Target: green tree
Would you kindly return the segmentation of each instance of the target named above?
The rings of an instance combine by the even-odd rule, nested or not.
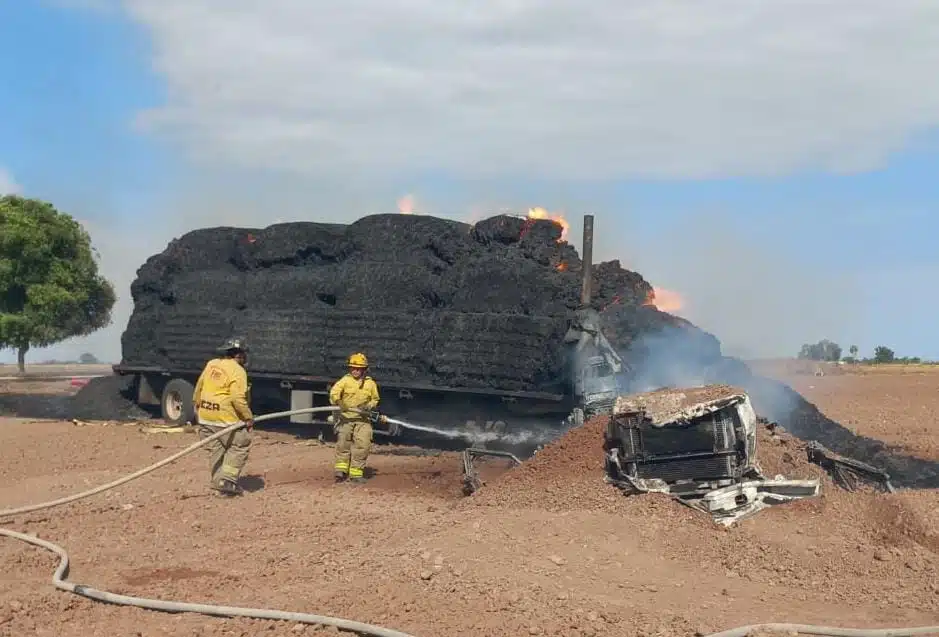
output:
[[[885,346],[881,345],[876,347],[874,351],[874,361],[877,363],[889,363],[895,361],[895,354],[893,350]]]
[[[113,285],[100,275],[89,235],[76,220],[44,201],[9,195],[0,198],[0,347],[17,349],[19,370],[25,372],[25,355],[31,347],[45,347],[69,338],[87,335],[110,324],[111,314],[116,298]]]
[[[797,358],[815,361],[823,361],[834,362],[841,359],[842,349],[839,345],[827,339],[824,339],[815,344],[803,344]]]
[[[853,359],[857,359],[858,353],[859,353],[859,349],[857,345],[852,345],[849,347],[849,351],[850,355]]]

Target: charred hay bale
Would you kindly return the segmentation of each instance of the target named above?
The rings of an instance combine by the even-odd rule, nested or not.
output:
[[[181,306],[177,305],[172,312],[162,312],[160,323],[156,331],[156,351],[168,361],[168,366],[175,369],[194,369],[203,367],[206,362],[217,355],[216,348],[234,334],[234,312],[221,312],[208,308]]]
[[[158,348],[159,340],[158,336],[161,316],[158,307],[152,307],[146,308],[136,307],[129,319],[128,324],[121,337],[122,349],[122,362],[145,366],[165,366],[168,362],[165,356],[159,353]]]
[[[135,304],[148,301],[159,302],[168,297],[175,269],[171,268],[170,263],[161,256],[151,257],[137,272],[137,276],[130,286],[131,297]]]
[[[377,214],[362,218],[348,226],[346,237],[354,245],[356,252],[368,254],[368,261],[398,261],[411,262],[414,256],[423,253],[432,255],[442,265],[451,264],[474,249],[470,234],[471,226],[462,222],[421,215]]]
[[[176,273],[223,268],[232,265],[241,247],[250,241],[252,236],[258,233],[257,229],[226,227],[214,227],[194,230],[170,242],[166,250],[152,263],[152,267],[158,270],[165,267]]]
[[[335,308],[343,310],[356,310],[417,311],[433,307],[440,302],[439,281],[424,264],[411,262],[365,261],[354,257],[335,267]]]
[[[137,277],[130,287],[134,300],[149,295],[164,296],[174,279],[181,274],[212,270],[239,270],[236,264],[243,246],[257,230],[227,227],[216,227],[194,230],[170,242],[163,252],[148,259],[137,271]]]
[[[232,333],[246,338],[250,349],[248,368],[253,372],[286,373],[306,375],[322,375],[324,371],[324,352],[326,344],[326,305],[307,309],[251,309],[233,314]]]
[[[284,310],[295,310],[322,311],[325,306],[335,304],[339,286],[336,266],[315,266],[301,267],[279,266],[245,273],[244,295],[251,309],[275,311]]]
[[[353,244],[346,239],[347,224],[307,222],[292,222],[272,225],[258,232],[250,244],[250,253],[258,268],[267,268],[275,265],[302,266],[334,264],[349,256],[354,250]]]
[[[245,274],[237,271],[229,270],[204,270],[183,273],[174,278],[163,298],[164,303],[196,307],[212,307],[218,310],[233,310],[246,308],[249,300],[246,295]]]
[[[563,232],[563,227],[556,222],[550,220],[544,219],[524,218],[519,240],[522,243],[535,244],[556,245],[560,243]]]
[[[547,267],[557,271],[569,271],[580,273],[582,264],[573,246],[566,243],[537,243],[522,241],[516,247],[518,251],[512,255],[534,263],[542,267]]]
[[[560,346],[566,327],[566,321],[555,317],[484,313],[439,312],[436,318],[433,365],[434,374],[443,385],[518,390],[540,388],[555,383],[565,375],[563,353]]]
[[[563,229],[557,224],[549,220],[533,219],[507,215],[498,215],[478,222],[472,227],[471,235],[476,242],[486,246],[497,244],[505,246],[515,245],[525,240],[529,243],[541,243],[545,244],[556,243],[560,240]]]
[[[550,220],[534,219],[526,219],[518,243],[515,247],[523,258],[533,261],[541,265],[555,267],[564,261],[570,265],[576,260],[579,266],[579,260],[576,256],[576,251],[571,245],[561,241],[563,229],[560,225]]]
[[[506,245],[516,244],[520,241],[523,229],[526,224],[524,219],[506,215],[499,215],[477,222],[473,227],[471,233],[473,239],[479,243],[487,246],[494,243]]]
[[[653,288],[640,274],[622,268],[619,260],[613,260],[598,264],[593,268],[591,289],[593,304],[597,307],[604,308],[616,304],[636,307],[644,305],[652,294]]]
[[[441,278],[441,288],[449,293],[448,309],[461,312],[504,312],[539,315],[561,313],[577,305],[579,295],[572,286],[565,284],[570,275],[546,268],[532,261],[507,255],[482,255],[453,269]]]
[[[325,332],[326,338],[324,375],[336,377],[346,373],[348,356],[356,352],[363,352],[369,357],[372,374],[383,382],[428,382],[427,372],[432,362],[433,340],[433,316],[429,314],[382,311],[355,311],[333,310],[327,315]]]

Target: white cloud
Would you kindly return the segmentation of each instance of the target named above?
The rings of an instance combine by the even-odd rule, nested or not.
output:
[[[395,211],[395,201],[414,187],[418,210],[436,214],[445,209],[468,220],[494,214],[501,203],[596,211],[584,180],[608,178],[702,178],[738,175],[773,175],[805,169],[848,171],[874,167],[916,134],[939,123],[939,87],[931,79],[939,63],[939,4],[920,0],[795,0],[759,3],[743,0],[596,0],[590,4],[568,0],[478,0],[473,3],[437,3],[426,0],[267,0],[121,0],[125,11],[148,30],[154,47],[153,67],[167,81],[166,104],[141,114],[139,125],[159,136],[174,140],[218,175],[212,184],[198,170],[198,187],[170,188],[179,199],[165,203],[147,229],[89,228],[102,254],[102,270],[118,284],[120,299],[113,326],[85,340],[61,345],[116,358],[130,307],[127,289],[137,267],[173,237],[195,227],[220,224],[262,226],[277,218],[347,221],[375,211]],[[775,266],[747,252],[743,271],[734,255],[700,268],[696,250],[676,256],[675,241],[693,244],[700,231],[660,240],[624,229],[629,223],[612,204],[603,213],[599,257],[633,257],[645,240],[651,247],[631,265],[656,284],[677,289],[689,297],[689,316],[733,346],[792,350],[815,328],[833,336],[853,327],[851,298],[832,309],[820,300],[844,292],[843,283],[802,267]],[[772,301],[759,326],[719,300],[729,287],[747,288],[753,306]],[[460,191],[425,199],[419,188],[423,171],[446,171],[460,178]],[[547,177],[535,198],[520,196],[532,187],[486,187],[466,179],[480,176]],[[62,5],[106,8],[119,0],[50,0]],[[792,311],[789,298],[805,301],[811,311]],[[461,213],[480,201],[494,202],[471,214]]]
[[[154,68],[168,80],[168,103],[142,115],[140,125],[175,139],[201,159],[321,175],[406,173],[439,169],[463,176],[527,174],[574,179],[641,177],[702,178],[733,175],[770,175],[805,169],[852,171],[874,168],[915,134],[939,123],[939,86],[931,80],[939,63],[939,4],[922,0],[796,0],[756,3],[749,0],[665,0],[654,3],[631,0],[478,0],[470,4],[425,0],[267,0],[123,0],[128,13],[150,30],[155,48]]]
[[[0,167],[0,196],[10,194],[21,194],[21,187],[14,179],[10,172],[2,167]]]

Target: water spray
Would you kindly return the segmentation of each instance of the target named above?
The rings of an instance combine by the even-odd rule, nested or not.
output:
[[[409,430],[427,433],[450,439],[465,439],[474,444],[498,441],[513,445],[533,442],[539,444],[550,441],[556,437],[557,432],[540,432],[531,430],[512,434],[501,434],[493,432],[485,432],[458,430],[451,430],[430,426],[420,425],[389,417],[381,416],[386,422]]]

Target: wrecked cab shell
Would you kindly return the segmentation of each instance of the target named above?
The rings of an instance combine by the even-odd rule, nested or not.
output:
[[[758,418],[747,394],[737,388],[725,385],[706,385],[679,389],[670,388],[618,397],[615,402],[604,436],[605,480],[629,494],[653,492],[669,493],[687,505],[709,513],[720,523],[729,525],[770,505],[819,494],[818,480],[785,480],[781,475],[770,481],[762,475],[757,462],[757,434]]]

